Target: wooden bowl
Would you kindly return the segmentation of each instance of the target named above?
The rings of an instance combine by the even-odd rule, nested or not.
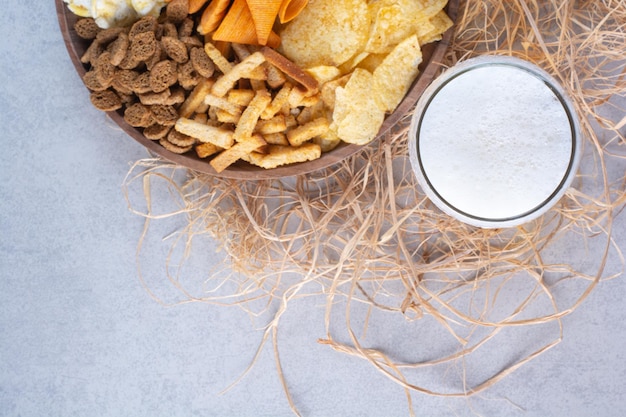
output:
[[[241,179],[270,179],[302,174],[325,168],[335,164],[349,157],[362,149],[362,145],[342,144],[333,150],[324,154],[317,160],[279,167],[269,170],[250,165],[242,161],[235,164],[218,174],[207,161],[199,158],[192,152],[180,155],[166,150],[158,142],[145,138],[141,131],[131,126],[124,120],[122,111],[108,112],[112,120],[134,139],[155,154],[175,163],[193,170],[226,178]],[[387,116],[380,129],[378,137],[382,136],[408,112],[415,104],[425,89],[435,77],[441,68],[441,61],[448,47],[454,29],[450,29],[443,36],[441,41],[423,46],[423,61],[420,67],[420,72],[407,94],[395,111]],[[55,0],[59,24],[67,50],[78,74],[82,77],[87,72],[87,67],[81,63],[80,58],[89,46],[89,42],[78,37],[73,28],[78,17],[67,8],[63,0]],[[457,14],[459,0],[449,0],[446,10],[450,18],[455,22]]]

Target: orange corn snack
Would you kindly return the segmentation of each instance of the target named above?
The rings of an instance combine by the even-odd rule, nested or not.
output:
[[[306,6],[308,4],[308,0],[283,0],[278,15],[281,23],[286,23],[290,21],[296,17]]]
[[[198,12],[208,1],[209,0],[189,0],[189,12],[190,14]]]
[[[231,0],[211,0],[211,1],[202,14],[198,29],[199,33],[206,34],[213,32],[217,29],[224,18],[231,3]]]
[[[255,25],[252,14],[247,4],[246,0],[234,0],[228,12],[213,35],[213,41],[224,41],[244,44],[257,45],[259,44]],[[280,38],[276,33],[270,32],[267,42],[267,46],[276,47],[280,44]]]
[[[267,45],[270,35],[283,0],[246,0],[249,9],[251,13],[255,28],[257,37],[257,41],[259,45]]]

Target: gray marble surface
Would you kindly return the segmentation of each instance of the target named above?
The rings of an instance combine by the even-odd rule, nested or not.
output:
[[[242,310],[195,303],[164,307],[149,296],[138,278],[136,251],[144,220],[129,211],[121,185],[132,163],[148,155],[144,149],[116,128],[89,104],[88,96],[69,59],[59,31],[53,2],[42,2],[39,10],[16,0],[7,1],[0,16],[0,75],[0,124],[4,146],[0,154],[0,400],[0,416],[292,416],[277,373],[271,347],[263,350],[256,364],[240,383],[223,392],[246,369],[263,334]],[[626,356],[626,284],[622,277],[601,283],[575,312],[563,319],[563,341],[477,397],[452,399],[413,394],[413,408],[417,416],[626,416]],[[288,311],[279,334],[284,371],[295,402],[304,416],[408,416],[407,400],[402,389],[361,360],[338,353],[316,342],[324,335],[324,311],[319,300],[305,299]],[[543,343],[544,332],[540,327],[506,335],[490,353],[478,358],[476,368],[488,367],[496,356],[515,347]],[[626,220],[621,215],[614,226],[614,237],[619,247],[626,248]],[[219,264],[224,260],[214,241],[206,240],[206,263]],[[144,260],[142,274],[155,283],[162,279],[160,266]],[[599,251],[593,246],[586,252],[565,253],[571,258],[597,259]],[[621,269],[619,256],[611,256],[607,271]],[[611,168],[623,174],[625,164]],[[168,224],[155,233],[168,234]],[[164,250],[151,248],[146,256]]]

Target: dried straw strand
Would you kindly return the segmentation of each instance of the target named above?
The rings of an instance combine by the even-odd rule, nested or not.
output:
[[[563,340],[562,318],[578,308],[600,281],[620,275],[605,270],[610,255],[625,263],[612,237],[612,223],[626,201],[624,169],[626,110],[617,108],[614,98],[626,96],[626,1],[520,0],[461,0],[454,39],[443,63],[446,67],[473,56],[484,54],[513,55],[534,62],[558,79],[572,98],[580,118],[585,142],[584,168],[559,205],[538,220],[514,229],[479,230],[455,221],[432,206],[417,185],[407,159],[407,136],[410,112],[388,134],[336,166],[312,174],[279,180],[237,181],[186,171],[158,158],[138,161],[131,169],[123,185],[132,212],[147,219],[138,250],[138,258],[151,221],[183,216],[186,223],[170,242],[172,247],[165,262],[181,264],[194,251],[193,238],[207,234],[220,243],[230,263],[230,270],[221,270],[207,277],[204,292],[189,291],[179,270],[166,276],[181,295],[185,301],[241,306],[257,318],[269,312],[263,338],[252,363],[269,340],[275,348],[277,368],[294,414],[299,412],[288,390],[278,353],[277,336],[281,318],[291,304],[304,297],[325,297],[325,334],[318,342],[342,353],[357,356],[405,389],[411,414],[411,393],[455,397],[475,394],[487,389]],[[555,338],[474,385],[464,370],[459,386],[441,390],[410,380],[422,369],[469,361],[504,330],[551,324],[556,325]],[[368,345],[365,334],[379,313],[389,320],[400,318],[416,326],[429,319],[450,334],[454,347],[434,358],[408,361]],[[564,242],[585,248],[594,245],[604,254],[592,267],[571,263],[558,254]],[[156,182],[173,198],[174,208],[159,215],[154,208],[165,202],[152,199]],[[336,334],[333,323],[341,304],[347,334]],[[510,306],[502,302],[514,290],[522,295]],[[353,320],[354,315],[365,317],[360,325]],[[180,262],[174,257],[181,245]],[[143,282],[152,297],[158,298]]]

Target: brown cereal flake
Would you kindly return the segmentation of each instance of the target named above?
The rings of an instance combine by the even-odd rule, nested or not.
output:
[[[173,105],[182,104],[185,100],[186,96],[185,95],[185,91],[182,87],[178,86],[175,86],[170,89],[171,92],[169,96],[164,100],[163,104],[166,105]]]
[[[111,55],[109,51],[105,51],[100,54],[96,60],[94,67],[95,74],[99,82],[103,85],[110,85],[113,80],[115,76],[116,68],[111,62]]]
[[[163,138],[159,140],[159,142],[165,149],[173,153],[178,154],[183,154],[193,149],[193,145],[182,147],[176,145],[170,142],[167,139]]]
[[[102,91],[95,91],[90,94],[90,100],[93,105],[98,109],[102,111],[114,111],[120,109],[122,106],[122,102],[120,98],[114,91],[110,90],[106,90]]]
[[[178,112],[173,106],[169,105],[164,105],[161,104],[157,105],[153,105],[150,109],[156,122],[165,125],[169,126],[173,126],[178,118]]]
[[[155,65],[150,72],[150,84],[153,92],[162,92],[177,82],[177,66],[175,62],[168,60],[163,60]]]
[[[157,41],[154,32],[142,32],[133,37],[130,44],[130,52],[132,56],[132,59],[139,61],[145,61],[149,59],[154,55],[157,50]]]
[[[163,138],[167,136],[171,129],[171,126],[167,126],[156,123],[154,123],[144,129],[143,133],[146,138],[152,140],[158,140]]]
[[[124,120],[130,125],[134,127],[147,127],[154,123],[152,113],[148,107],[140,103],[135,103],[125,109],[124,114]]]
[[[157,19],[153,16],[149,15],[143,17],[138,20],[132,25],[128,34],[130,40],[132,41],[137,35],[141,33],[150,32],[154,33],[156,31],[158,24]]]
[[[160,104],[164,104],[166,100],[170,97],[171,93],[170,89],[168,88],[158,93],[152,91],[142,94],[138,94],[138,97],[141,103],[148,106],[156,105]]]
[[[189,4],[189,0],[172,0],[167,4],[166,9],[166,16],[167,20],[175,24],[179,24],[183,22],[188,16]]]
[[[137,94],[142,94],[147,93],[152,91],[150,80],[150,72],[142,72],[137,74],[139,75],[132,81],[131,87],[133,91]]]
[[[190,36],[186,37],[179,37],[180,40],[186,45],[188,49],[195,47],[203,47],[204,43],[201,39],[195,36]]]
[[[129,45],[129,41],[127,33],[122,32],[115,40],[110,43],[108,50],[111,55],[110,61],[114,66],[118,66],[122,62],[126,56]]]
[[[186,37],[190,37],[192,36],[195,23],[191,18],[187,16],[180,24],[178,29],[179,37],[182,38]]]
[[[103,44],[107,44],[116,39],[119,35],[121,33],[125,31],[125,28],[121,27],[110,27],[112,28],[103,29],[98,32],[96,39],[99,43]]]
[[[189,58],[189,56],[186,45],[180,40],[174,37],[164,36],[161,40],[161,44],[167,55],[169,57],[174,61],[178,63],[185,63]]]
[[[191,49],[190,53],[190,57],[193,67],[198,74],[203,77],[207,78],[211,78],[215,71],[215,66],[213,62],[206,53],[202,47],[196,47]]]
[[[168,141],[178,146],[183,147],[191,146],[196,144],[196,139],[192,137],[178,131],[174,129],[172,129],[167,136]]]
[[[86,72],[83,77],[83,81],[85,85],[89,90],[94,91],[103,91],[107,89],[111,85],[101,83],[98,78],[95,71],[93,69]]]
[[[93,18],[89,17],[89,18],[78,19],[74,26],[76,33],[80,38],[88,40],[92,40],[96,38],[97,34],[100,32],[101,28],[98,26]]]
[[[127,87],[127,86],[120,82],[120,78],[116,77],[112,80],[111,86],[118,94],[123,95],[134,95],[134,94],[133,90]]]
[[[162,37],[169,37],[178,38],[178,30],[174,24],[170,22],[165,22],[162,24],[163,32]]]
[[[119,68],[127,70],[131,70],[136,69],[140,65],[142,61],[138,60],[131,52],[130,47],[130,43],[129,41],[129,45],[125,54],[125,56],[121,62],[118,65]]]
[[[161,43],[162,42],[157,42],[156,46],[156,50],[152,57],[148,60],[145,62],[147,71],[151,71],[156,64],[161,61],[165,59],[167,59],[167,55]]]
[[[93,40],[85,52],[80,59],[83,64],[89,64],[93,65],[96,61],[97,57],[101,54],[104,48],[97,40]]]
[[[116,72],[115,78],[117,81],[117,83],[126,89],[131,90],[131,92],[134,92],[134,83],[138,76],[139,76],[139,72],[133,70],[119,69]]]
[[[202,77],[198,74],[193,65],[191,60],[183,64],[179,64],[177,68],[177,74],[179,85],[186,90],[190,90],[194,88],[200,81]]]

